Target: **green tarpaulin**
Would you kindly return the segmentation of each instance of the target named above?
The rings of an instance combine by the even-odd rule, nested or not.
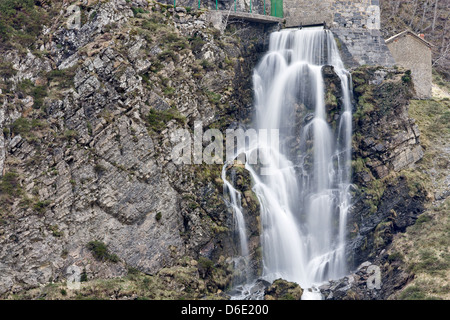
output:
[[[271,16],[280,17],[278,18],[283,18],[283,0],[271,0]]]

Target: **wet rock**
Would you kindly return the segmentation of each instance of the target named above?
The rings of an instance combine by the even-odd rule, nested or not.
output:
[[[356,270],[349,275],[341,279],[331,281],[319,287],[319,289],[325,300],[373,300],[381,298],[381,291],[382,281],[380,267],[367,261],[359,266]]]
[[[354,267],[369,259],[375,259],[390,243],[394,234],[405,230],[407,226],[412,225],[424,209],[424,203],[427,197],[427,192],[416,180],[421,178],[401,174],[402,169],[413,168],[415,163],[423,157],[423,151],[420,142],[420,134],[414,120],[409,118],[408,111],[409,99],[411,95],[411,88],[402,81],[403,71],[390,68],[373,67],[361,67],[353,72],[355,100],[354,125],[355,134],[353,144],[354,174],[356,184],[355,201],[349,216],[348,230],[354,230],[348,242],[347,251],[351,257],[350,267]]]
[[[289,282],[285,280],[281,279],[276,279],[265,291],[264,300],[300,300],[303,293],[302,289],[297,283]]]

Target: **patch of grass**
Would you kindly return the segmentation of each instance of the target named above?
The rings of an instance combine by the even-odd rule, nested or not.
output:
[[[163,87],[163,92],[165,96],[170,97],[172,97],[174,94],[176,90],[175,89],[175,88],[169,86],[164,88]]]
[[[432,217],[426,214],[423,214],[419,216],[415,223],[416,226],[420,226],[424,223],[431,221]]]
[[[172,61],[177,62],[177,56],[175,52],[171,49],[167,49],[157,55],[157,59],[160,61],[164,61],[169,62],[172,60]]]
[[[199,207],[198,203],[194,202],[190,202],[188,205],[188,207],[192,210],[194,210]]]
[[[151,63],[150,70],[153,73],[157,73],[163,69],[164,67],[164,65],[160,62],[158,58],[153,58]]]
[[[399,297],[402,300],[424,300],[426,296],[424,292],[419,287],[412,285],[403,290]]]
[[[37,138],[36,134],[40,131],[47,127],[47,124],[42,121],[38,119],[32,119],[21,117],[15,121],[11,124],[10,129],[11,134],[16,135],[20,134],[22,138],[24,138],[30,143],[37,142]]]
[[[401,78],[404,83],[410,83],[412,81],[411,74],[411,70],[406,70],[405,74],[401,77]]]
[[[186,118],[179,113],[175,108],[170,108],[170,109],[162,111],[151,109],[149,114],[147,118],[147,124],[151,130],[157,132],[161,132],[166,126],[169,121],[174,120],[183,126],[186,122]]]
[[[141,78],[142,78],[142,82],[147,86],[150,87],[151,85],[150,78],[148,73],[142,73],[144,74],[140,74]]]
[[[425,193],[426,191],[430,189],[430,180],[429,176],[418,170],[408,169],[401,171],[401,175],[406,178],[407,185],[409,190],[409,195],[412,197],[421,193]]]
[[[14,68],[13,69],[12,63],[6,62],[0,62],[0,75],[1,79],[5,80],[14,76],[17,72]]]
[[[200,64],[204,70],[209,71],[210,71],[214,70],[215,66],[212,63],[205,59],[201,60]]]
[[[85,268],[83,268],[83,270],[80,276],[80,282],[87,282],[88,280],[88,278],[87,273]]]
[[[210,91],[206,91],[206,94],[210,103],[217,105],[220,104],[221,96],[220,94]]]
[[[138,7],[131,7],[131,9],[135,17],[139,17],[141,13],[142,14],[148,13],[150,12],[142,8]]]
[[[428,99],[430,100],[411,100],[409,111],[411,117],[415,119],[421,131],[421,142],[427,148],[433,140],[438,140],[441,138],[449,137],[450,133],[449,118],[450,120],[450,101],[443,100],[437,101],[439,100]]]
[[[189,44],[185,39],[180,39],[170,44],[170,49],[173,50],[177,51],[182,50],[188,48]]]
[[[64,139],[67,139],[65,140],[70,141],[77,138],[78,136],[78,132],[75,130],[65,130],[64,133]]]
[[[17,89],[23,93],[27,95],[31,95],[33,97],[34,101],[33,108],[36,109],[40,109],[44,104],[44,99],[48,94],[48,90],[47,86],[35,86],[35,84],[28,79],[26,79],[21,82],[18,85]]]
[[[410,266],[409,270],[415,273],[424,272],[429,274],[433,274],[440,273],[444,270],[446,270],[450,268],[449,254],[437,254],[434,250],[428,249],[421,249],[419,252],[419,262],[415,263],[416,264]]]
[[[391,263],[395,261],[402,261],[404,260],[404,256],[399,252],[395,252],[391,254],[388,257],[388,261]]]
[[[3,194],[14,197],[19,197],[22,193],[22,189],[19,180],[19,175],[15,172],[7,172],[1,177],[0,182],[0,195]]]
[[[433,83],[437,84],[443,89],[449,93],[450,93],[450,82],[444,79],[443,76],[433,69],[432,73]]]
[[[49,231],[51,231],[53,236],[55,237],[59,237],[63,236],[63,232],[58,229],[60,228],[56,225],[52,225],[48,227]]]
[[[56,12],[56,6],[51,6],[50,11],[36,6],[34,0],[2,0],[0,3],[0,51],[6,50],[12,47],[17,46],[24,48],[32,48],[37,38],[41,31],[43,26],[49,23],[50,16]]]
[[[78,66],[75,66],[70,68],[61,70],[57,69],[56,70],[52,70],[46,74],[46,77],[49,83],[49,85],[55,85],[59,88],[63,89],[67,89],[72,87],[74,86],[73,79],[75,75],[75,71],[77,70]]]
[[[93,255],[97,260],[102,261],[109,261],[115,263],[116,263],[120,260],[116,254],[112,254],[110,253],[108,248],[107,247],[103,242],[99,241],[90,241],[87,245],[88,250],[90,250]]]
[[[33,206],[33,210],[40,214],[40,215],[44,213],[46,208],[51,204],[51,201],[49,200],[43,200],[45,201],[38,200]]]
[[[202,275],[203,279],[204,278],[210,274],[213,270],[214,266],[214,262],[209,259],[205,257],[200,257],[198,260],[198,267],[199,271]]]

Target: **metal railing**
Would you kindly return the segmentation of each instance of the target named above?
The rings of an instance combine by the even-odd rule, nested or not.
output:
[[[270,14],[268,15],[276,17],[283,18],[283,0],[270,0]],[[267,8],[266,1],[267,0],[263,0],[263,15],[267,15],[266,8]],[[252,0],[250,0],[249,7],[249,13],[253,13],[253,7]],[[234,0],[234,12],[238,12],[237,7],[237,0]],[[219,11],[219,7],[218,0],[215,0],[215,9]],[[201,0],[198,0],[198,9],[201,9]],[[176,0],[174,0],[173,4],[175,9],[176,7]]]

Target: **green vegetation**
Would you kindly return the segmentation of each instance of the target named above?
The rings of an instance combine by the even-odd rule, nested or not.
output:
[[[204,70],[209,71],[214,70],[215,66],[212,63],[205,59],[204,59],[202,60],[201,60],[200,64]]]
[[[420,227],[421,224],[431,221],[432,218],[428,215],[427,214],[423,214],[419,216],[415,223],[415,225]]]
[[[45,75],[49,84],[49,87],[56,86],[60,89],[66,89],[70,88],[74,86],[73,79],[75,75],[75,72],[78,66],[76,64],[76,66],[69,68],[61,70],[58,69],[52,70]]]
[[[33,108],[35,109],[39,109],[43,106],[44,98],[48,95],[46,86],[37,86],[28,79],[26,79],[19,83],[17,89],[24,94],[33,96],[34,102]]]
[[[411,72],[412,71],[408,70],[405,72],[405,76],[404,74],[401,79],[402,79],[402,81],[406,83],[410,83],[412,81],[411,76]]]
[[[397,252],[393,253],[388,256],[388,261],[391,263],[395,261],[403,261],[404,259],[403,255],[401,253]]]
[[[155,216],[155,219],[158,221],[160,221],[162,217],[162,216],[161,212],[157,212]]]
[[[87,244],[87,248],[91,251],[93,255],[97,260],[104,261],[109,261],[115,263],[119,261],[119,257],[115,254],[111,254],[108,249],[106,245],[102,242],[98,241],[91,241]]]
[[[438,85],[441,89],[445,90],[448,93],[450,93],[450,81],[447,80],[440,74],[434,69],[432,71],[433,83]]]
[[[64,133],[64,138],[70,142],[72,140],[77,138],[78,136],[78,132],[75,130],[65,130]]]
[[[33,206],[34,211],[38,212],[37,213],[42,215],[45,211],[45,210],[51,203],[51,201],[50,200],[46,200],[42,201],[38,200]]]
[[[13,76],[18,72],[13,68],[12,63],[6,62],[0,62],[0,80],[5,80],[12,77]]]
[[[450,255],[448,249],[450,245],[450,197],[445,199],[426,202],[426,211],[418,217],[414,225],[408,227],[406,233],[397,236],[392,245],[390,256],[402,252],[402,268],[414,274],[414,280],[400,293],[395,298],[408,300],[425,299],[450,299]],[[417,163],[415,169],[403,170],[411,194],[424,186],[428,192],[428,197],[431,201],[439,190],[439,186],[445,186],[450,162],[447,149],[450,136],[450,101],[444,98],[437,97],[427,100],[410,100],[409,115],[415,119],[421,133],[420,140],[425,152],[423,158]],[[440,87],[445,91],[445,87]]]
[[[172,108],[162,111],[154,109],[151,109],[147,119],[147,124],[151,130],[159,133],[164,129],[169,121],[174,120],[180,124],[180,125],[184,125],[186,122],[186,118],[179,113],[175,108]]]
[[[198,263],[199,271],[201,274],[203,278],[204,278],[211,274],[213,270],[214,266],[214,262],[209,259],[205,257],[201,257],[198,259]]]
[[[210,91],[206,91],[206,94],[210,103],[217,105],[219,105],[220,104],[221,96],[220,94]]]
[[[400,299],[405,300],[421,300],[425,299],[426,295],[425,294],[419,287],[415,286],[409,286],[401,293],[400,298]]]
[[[87,282],[88,280],[88,278],[87,273],[85,268],[83,268],[83,270],[80,276],[80,282]]]
[[[2,0],[0,3],[0,48],[4,50],[8,49],[14,46],[18,46],[24,48],[31,48],[35,42],[43,26],[48,23],[51,14],[42,8],[35,6],[35,0]]]
[[[176,54],[173,50],[169,49],[167,49],[157,55],[157,59],[160,61],[170,62],[171,60],[175,62],[177,62],[177,58]]]
[[[206,43],[200,36],[196,35],[194,36],[193,36],[188,39],[190,44],[191,49],[194,54],[199,54],[204,44]]]
[[[435,252],[435,248],[426,248],[424,249],[420,249],[418,257],[419,261],[413,265],[409,265],[409,270],[415,273],[423,272],[429,274],[442,274],[444,270],[448,270],[450,267],[450,254],[445,252],[439,253]]]
[[[41,85],[35,85],[31,80],[27,79],[22,80],[17,86],[17,90],[23,94],[32,96],[34,100],[33,108],[45,110],[44,105],[44,98],[49,97],[56,96],[61,97],[61,90],[66,89],[73,87],[73,80],[77,66],[75,66],[70,68],[62,70],[56,69],[44,74],[41,79],[45,84]],[[15,72],[12,68],[9,74]],[[54,88],[57,90],[52,90]]]
[[[144,8],[131,7],[131,9],[135,17],[139,17],[141,13],[142,14],[145,13],[149,13],[149,11],[142,9]]]
[[[19,177],[17,173],[15,172],[7,172],[1,177],[0,182],[0,195],[4,194],[13,197],[17,197],[21,195],[22,193],[22,189],[19,182]]]
[[[81,287],[79,290],[67,290],[66,282],[55,283],[45,286],[23,291],[19,294],[9,295],[9,297],[19,300],[31,300],[38,299],[53,300],[57,299],[84,300],[109,300],[113,296],[119,299],[153,300],[168,299],[178,300],[187,299],[225,299],[226,297],[218,288],[225,290],[226,281],[221,277],[226,277],[228,274],[214,274],[205,279],[201,279],[198,275],[198,266],[195,261],[187,257],[181,264],[173,267],[161,269],[156,275],[147,275],[134,268],[129,267],[127,276],[110,279],[89,279],[85,268],[80,277]]]
[[[52,225],[48,227],[49,231],[51,231],[53,236],[55,237],[59,237],[63,236],[63,232],[58,229],[60,228],[56,225]]]
[[[364,68],[359,68],[352,72],[352,78],[354,87],[355,97],[357,100],[357,104],[356,111],[353,116],[356,120],[370,117],[370,113],[374,111],[374,107],[375,101],[373,94],[373,86],[369,85],[368,80],[367,81],[369,71]]]
[[[431,143],[431,140],[435,140],[450,135],[450,101],[443,99],[441,100],[433,99],[427,100],[412,100],[409,111],[410,111],[410,116],[415,119],[421,130],[421,142],[425,147],[429,147]]]
[[[31,143],[37,141],[36,133],[41,130],[48,126],[39,119],[32,119],[20,117],[11,124],[10,129],[10,133],[14,135],[20,135],[24,138]]]

